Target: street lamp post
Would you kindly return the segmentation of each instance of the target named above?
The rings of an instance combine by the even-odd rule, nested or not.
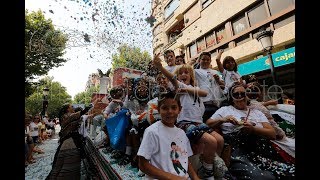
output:
[[[273,61],[271,54],[271,51],[273,47],[273,43],[272,39],[273,35],[273,31],[269,31],[263,30],[257,35],[256,39],[260,42],[262,46],[264,51],[267,52],[267,55],[269,59],[270,64],[271,72],[273,83],[275,85],[277,85],[277,77],[275,71],[275,69]]]
[[[271,51],[273,47],[273,38],[272,40],[273,35],[273,31],[269,30],[270,31],[263,30],[257,35],[256,39],[260,42],[262,46],[264,51],[267,52],[268,60],[269,58],[271,72],[273,83],[273,85],[277,85],[277,78],[275,70],[274,63],[272,58]],[[283,103],[283,101],[281,97],[279,99],[279,95],[276,91],[276,96],[278,100],[278,103]]]
[[[47,97],[49,93],[49,88],[45,87],[43,90],[43,99],[42,114],[41,112],[42,116],[45,116],[46,115],[46,111],[48,106],[48,98]]]

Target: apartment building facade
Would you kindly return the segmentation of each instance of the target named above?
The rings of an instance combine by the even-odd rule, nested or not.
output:
[[[201,52],[206,51],[211,53],[212,61],[212,67],[216,68],[216,57],[218,49],[225,49],[221,59],[229,55],[234,57],[238,64],[239,73],[242,75],[255,74],[259,80],[265,80],[266,84],[272,84],[272,80],[267,55],[263,50],[262,46],[256,39],[257,34],[263,29],[274,31],[273,38],[273,43],[272,56],[278,78],[278,84],[287,91],[294,93],[295,51],[295,0],[153,0],[152,5],[152,14],[157,20],[153,27],[153,47],[154,53],[161,53],[168,49],[174,50],[177,55],[184,54],[187,62],[193,59],[198,58]]]

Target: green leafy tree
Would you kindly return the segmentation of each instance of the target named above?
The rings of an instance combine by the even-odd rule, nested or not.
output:
[[[42,111],[43,95],[43,89],[46,87],[50,88],[49,89],[49,93],[47,97],[48,101],[48,106],[47,111],[48,115],[52,118],[54,117],[58,117],[59,111],[61,107],[64,103],[71,103],[72,101],[71,97],[67,92],[65,87],[64,87],[58,82],[53,81],[53,77],[49,77],[47,76],[40,80],[39,81],[39,85],[35,90],[29,97],[25,99],[25,110],[33,115],[38,114]]]
[[[34,83],[33,80],[40,76],[46,75],[52,68],[61,66],[64,62],[68,61],[62,57],[66,48],[67,36],[60,31],[55,29],[52,23],[51,19],[46,19],[41,11],[34,12],[28,13],[28,9],[25,12],[25,97],[28,97],[34,91],[37,84]]]
[[[91,98],[93,93],[95,93],[99,92],[100,86],[99,84],[97,87],[94,86],[87,89],[86,91],[82,92],[79,93],[75,95],[73,102],[75,104],[82,104],[89,105],[91,102]]]
[[[113,69],[121,67],[123,67],[135,69],[143,71],[146,71],[148,66],[148,64],[151,60],[151,57],[147,51],[145,51],[141,52],[140,48],[134,47],[129,47],[128,45],[124,44],[118,48],[118,53],[120,54],[113,54],[112,57],[112,67]]]

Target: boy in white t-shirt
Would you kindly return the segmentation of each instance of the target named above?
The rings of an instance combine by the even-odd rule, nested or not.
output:
[[[146,179],[175,179],[179,178],[186,179],[199,179],[188,158],[193,155],[193,154],[189,140],[184,131],[174,125],[181,110],[181,106],[179,98],[175,98],[175,93],[170,92],[161,95],[158,102],[158,110],[161,116],[161,120],[154,123],[145,130],[139,150],[137,154],[139,158],[139,169],[146,174]]]

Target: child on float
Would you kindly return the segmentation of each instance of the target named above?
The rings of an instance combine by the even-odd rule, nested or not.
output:
[[[180,102],[175,93],[170,92],[161,94],[158,103],[158,110],[161,116],[161,121],[158,121],[151,125],[145,130],[139,150],[137,154],[139,158],[139,167],[146,175],[146,179],[199,179],[188,158],[193,155],[191,147],[188,138],[182,129],[176,127],[175,123],[181,110]]]
[[[225,84],[225,87],[223,91],[226,96],[228,92],[228,89],[232,86],[234,82],[238,82],[243,83],[241,76],[238,71],[238,66],[235,60],[232,56],[227,56],[223,59],[223,63],[221,63],[220,58],[221,60],[221,55],[222,55],[224,51],[223,49],[219,49],[218,52],[218,54],[216,58],[216,62],[218,67],[218,69],[222,74],[222,78]]]
[[[181,112],[177,119],[177,127],[178,127],[184,130],[191,143],[195,154],[201,154],[203,158],[202,159],[202,165],[198,171],[198,175],[203,178],[213,179],[214,174],[213,165],[217,151],[222,152],[224,142],[223,137],[208,126],[204,123],[202,117],[205,110],[204,105],[202,101],[199,97],[204,97],[208,94],[207,91],[201,89],[195,86],[195,76],[194,69],[189,65],[181,65],[175,70],[173,74],[169,72],[162,66],[161,61],[158,53],[153,60],[154,65],[171,81],[179,95],[182,107]]]

